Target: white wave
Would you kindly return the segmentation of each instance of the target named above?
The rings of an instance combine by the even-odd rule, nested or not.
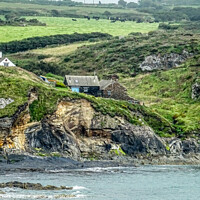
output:
[[[78,196],[77,194],[75,198],[83,198],[87,196],[88,195],[80,194]]]
[[[83,190],[88,189],[82,186],[73,186],[73,190]]]
[[[66,196],[52,195],[32,195],[16,194],[18,195],[14,194],[2,194],[1,196],[0,194],[0,199],[6,200],[11,199],[27,199],[25,200],[30,199],[62,199],[77,198],[78,196],[82,196],[81,194],[77,195],[72,194],[70,197],[70,195],[65,197]]]
[[[101,173],[102,172],[111,172],[112,173],[116,171],[117,170],[129,169],[129,167],[95,167],[93,168],[87,168],[78,170],[78,171],[89,172]]]

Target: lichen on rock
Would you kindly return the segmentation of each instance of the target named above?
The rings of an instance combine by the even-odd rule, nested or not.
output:
[[[14,102],[14,100],[10,98],[6,99],[4,98],[0,98],[0,109],[3,109],[8,105]]]

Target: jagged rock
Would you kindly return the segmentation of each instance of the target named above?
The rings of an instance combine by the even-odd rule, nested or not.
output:
[[[56,126],[56,124],[50,124],[47,119],[42,121],[42,123],[39,123],[28,128],[25,132],[27,138],[28,144],[27,143],[28,148],[40,148],[45,151],[50,152],[64,152],[70,155],[75,158],[77,158],[80,156],[80,152],[79,147],[75,138],[67,132],[63,126]]]
[[[179,65],[185,61],[185,60],[191,56],[193,55],[187,52],[188,51],[183,51],[183,53],[182,54],[178,54],[174,53],[166,54],[164,56],[160,55],[155,55],[147,56],[143,62],[141,63],[140,67],[142,70],[143,71],[150,71],[154,70],[167,69],[178,66]]]
[[[181,140],[177,138],[173,138],[175,139],[172,139],[166,142],[169,144],[170,152],[173,154],[179,155],[184,154],[196,153],[200,153],[200,146],[195,139],[190,138],[190,139]]]
[[[151,128],[144,126],[143,127],[131,125],[126,125],[128,126],[120,126],[120,129],[112,132],[112,140],[120,144],[122,149],[125,153],[130,155],[133,154],[145,154],[149,153],[154,154],[162,154],[166,153],[166,148],[165,146],[159,137],[157,137]]]
[[[8,187],[11,188],[16,187],[14,188],[19,188],[27,190],[71,190],[74,188],[72,187],[61,186],[59,187],[53,186],[51,185],[43,186],[39,183],[24,183],[16,181],[12,181],[14,182],[0,183],[0,188],[4,188]]]
[[[6,194],[6,193],[0,190],[0,194]]]
[[[192,87],[192,99],[200,99],[200,84],[199,83],[195,83]]]
[[[0,98],[0,109],[3,109],[8,105],[14,102],[14,100],[10,98],[6,99],[4,98]]]

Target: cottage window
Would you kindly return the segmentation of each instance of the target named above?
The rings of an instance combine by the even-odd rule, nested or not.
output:
[[[107,91],[108,96],[111,96],[111,91]]]
[[[4,62],[4,67],[8,67],[9,65],[9,63],[8,62]]]
[[[85,87],[83,88],[85,93],[88,92],[88,87]]]

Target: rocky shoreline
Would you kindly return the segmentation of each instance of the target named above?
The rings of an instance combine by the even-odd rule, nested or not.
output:
[[[111,167],[136,167],[142,165],[200,165],[200,154],[196,154],[178,155],[180,156],[175,155],[165,156],[167,155],[159,156],[142,156],[138,157],[122,156],[116,156],[111,160],[87,161],[88,160],[77,161],[70,158],[62,157],[44,157],[46,158],[36,156],[26,155],[16,155],[12,154],[14,155],[10,155],[10,160],[9,162],[1,156],[0,159],[0,173],[5,174],[3,173],[10,172],[42,172],[49,173],[57,171],[61,171],[77,169],[91,168],[98,167],[102,168]]]

